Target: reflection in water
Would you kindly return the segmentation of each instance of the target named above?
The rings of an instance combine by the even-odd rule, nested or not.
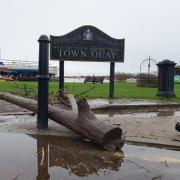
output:
[[[94,174],[98,175],[99,172],[104,169],[106,171],[118,171],[120,166],[123,161],[124,156],[122,151],[114,152],[109,152],[97,147],[93,145],[88,142],[71,138],[44,136],[33,136],[33,137],[37,138],[37,152],[38,156],[37,160],[38,164],[38,171],[37,180],[48,180],[50,177],[48,173],[48,168],[56,166],[57,167],[61,167],[68,170],[70,174],[74,174],[77,176],[88,176]]]
[[[158,116],[173,116],[175,113],[174,109],[159,109],[157,113]]]
[[[127,145],[123,145],[123,151],[125,155],[121,152],[111,152],[105,151],[98,147],[85,141],[70,138],[49,136],[31,136],[32,138],[24,134],[4,133],[0,133],[0,146],[1,144],[0,153],[0,180],[50,180],[111,180],[109,179],[117,180],[124,179],[133,180],[156,179],[179,180],[180,174],[180,155],[179,151],[174,151],[170,150],[146,147],[141,146]]]
[[[169,109],[160,109],[156,111],[138,112],[126,112],[122,110],[123,111],[117,110],[106,111],[100,110],[94,110],[94,113],[96,113],[96,116],[101,117],[107,118],[110,117],[134,117],[132,116],[137,117],[149,117],[166,116],[180,116],[180,111],[175,111],[175,110],[171,108]]]
[[[48,142],[44,136],[37,136],[37,156],[38,170],[38,174],[36,178],[38,180],[48,180],[50,177],[48,173],[48,165],[49,167],[48,162]]]

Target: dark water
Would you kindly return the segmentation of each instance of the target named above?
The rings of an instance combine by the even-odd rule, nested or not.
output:
[[[163,180],[180,180],[180,152],[162,149],[129,145],[125,145],[121,151],[115,152],[111,152],[105,151],[95,146],[91,143],[71,138],[67,138],[48,136],[39,136],[8,133],[0,133],[0,180],[45,180],[49,179],[54,180],[122,180],[145,180],[143,179],[156,180],[160,179]]]

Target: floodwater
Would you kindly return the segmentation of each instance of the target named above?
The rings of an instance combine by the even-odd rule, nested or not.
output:
[[[112,152],[105,151],[86,141],[79,140],[75,138],[47,136],[27,135],[23,134],[5,133],[0,133],[0,142],[1,146],[0,151],[0,180],[49,180],[47,179],[55,180],[130,180],[180,180],[180,153],[177,151],[139,146],[129,145],[124,145],[122,151]]]
[[[173,109],[166,109],[162,108],[164,109],[159,109],[158,111],[150,112],[146,111],[148,112],[138,112],[138,109],[137,112],[132,112],[134,111],[130,112],[122,111],[112,110],[107,112],[106,110],[106,112],[102,110],[95,110],[96,116],[99,117],[119,117],[117,118],[124,117],[152,117],[163,116],[180,117],[180,111],[177,111]]]

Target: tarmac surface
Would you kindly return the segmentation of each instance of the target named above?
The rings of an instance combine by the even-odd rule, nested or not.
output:
[[[172,149],[180,150],[180,133],[174,130],[175,125],[177,121],[180,121],[180,112],[178,108],[179,105],[176,103],[170,103],[165,101],[143,100],[129,100],[125,99],[112,101],[96,99],[97,100],[89,100],[90,107],[91,107],[99,119],[108,123],[113,124],[122,128],[126,143],[147,145],[151,146],[164,147]],[[79,136],[68,129],[50,120],[49,121],[49,126],[48,130],[37,130],[36,125],[37,116],[32,112],[20,107],[2,100],[0,100],[0,132],[11,132],[29,134],[35,134],[50,135],[78,137]],[[128,106],[131,110],[126,110]],[[157,107],[154,109],[151,107]],[[151,109],[148,109],[149,106]]]

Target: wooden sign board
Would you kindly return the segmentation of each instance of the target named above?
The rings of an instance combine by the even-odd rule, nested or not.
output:
[[[124,48],[125,40],[123,39],[116,39],[112,38],[100,30],[95,27],[91,26],[83,26],[63,36],[50,36],[50,58],[51,60],[72,61],[79,61],[112,62],[124,62]]]

